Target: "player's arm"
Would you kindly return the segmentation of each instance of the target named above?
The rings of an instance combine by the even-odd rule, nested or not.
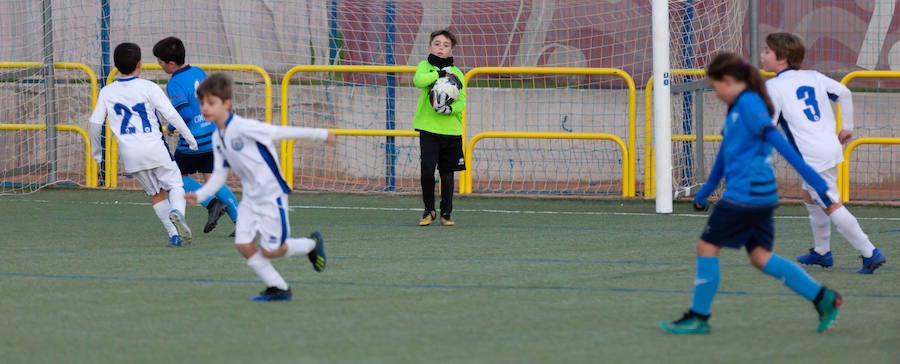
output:
[[[213,132],[213,170],[202,187],[192,193],[186,193],[185,198],[188,203],[195,205],[213,195],[225,184],[230,168],[227,162],[217,146],[218,146],[220,138],[218,136],[219,130]]]
[[[784,157],[809,185],[813,187],[827,208],[833,203],[827,194],[828,186],[825,180],[802,159],[802,157],[776,129],[772,126],[764,130],[765,139]]]
[[[105,98],[102,92],[89,120],[89,134],[91,142],[91,150],[93,159],[99,164],[102,160],[102,136],[104,132],[104,125],[107,114],[105,106]]]
[[[419,89],[423,89],[431,87],[439,77],[437,70],[431,64],[426,61],[423,61],[418,64],[417,69],[414,75],[413,80],[414,85]]]
[[[161,89],[157,88],[154,92],[151,92],[151,101],[156,109],[159,110],[163,117],[167,122],[175,127],[180,133],[181,137],[187,141],[191,150],[198,150],[198,145],[196,140],[182,118],[172,105]]]
[[[451,114],[458,115],[462,113],[466,106],[466,91],[462,84],[463,75],[461,71],[457,67],[452,67],[454,72],[453,75],[458,79],[457,83],[459,86],[459,95],[455,101],[450,104],[451,110]]]
[[[259,122],[256,128],[248,128],[245,132],[252,138],[258,140],[272,140],[295,139],[306,139],[323,141],[328,144],[333,144],[335,139],[334,132],[328,129],[291,126],[277,126]]]
[[[718,152],[712,169],[709,174],[705,183],[697,193],[694,198],[694,208],[697,210],[707,210],[708,206],[707,199],[718,186],[724,174],[724,159],[723,152],[724,148],[720,148]]]
[[[849,141],[853,135],[852,131],[854,127],[853,113],[854,109],[852,97],[852,92],[845,85],[821,74],[818,76],[822,78],[826,87],[826,91],[832,101],[839,103],[840,107],[841,123],[841,129],[838,136],[841,143],[843,144]]]

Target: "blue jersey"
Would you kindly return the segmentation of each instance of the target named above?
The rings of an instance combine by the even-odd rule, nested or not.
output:
[[[755,92],[744,90],[729,107],[723,130],[723,139],[717,159],[722,159],[723,174],[725,181],[725,190],[722,197],[742,204],[757,206],[776,205],[778,201],[777,187],[772,162],[772,144],[767,141],[765,135],[768,130],[774,127],[771,116],[763,99]]]
[[[184,139],[180,138],[176,149],[177,153],[193,154],[210,153],[212,149],[212,135],[216,128],[215,124],[203,119],[199,101],[196,95],[196,90],[202,80],[206,78],[205,72],[201,68],[188,65],[175,71],[166,87],[168,97],[198,142],[198,150],[190,150],[188,144]]]

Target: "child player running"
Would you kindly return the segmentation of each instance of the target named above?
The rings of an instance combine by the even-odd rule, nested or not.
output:
[[[780,280],[793,291],[813,303],[819,317],[818,332],[824,332],[830,329],[837,318],[843,300],[841,295],[817,282],[798,265],[773,253],[774,237],[774,211],[778,204],[777,184],[771,163],[773,146],[788,161],[813,188],[825,206],[832,205],[827,184],[813,169],[809,167],[776,129],[771,118],[772,108],[760,71],[738,55],[731,53],[721,53],[707,67],[707,75],[717,96],[729,107],[722,132],[723,139],[713,167],[706,182],[694,198],[694,207],[699,210],[707,209],[707,199],[724,176],[725,187],[722,197],[713,210],[697,244],[697,270],[691,307],[680,320],[660,322],[662,330],[676,334],[708,334],[712,303],[720,282],[720,267],[718,255],[722,248],[746,248],[752,265],[763,272]]]
[[[108,116],[110,128],[117,140],[119,153],[125,172],[133,176],[150,198],[154,211],[168,233],[170,246],[177,247],[191,243],[192,234],[184,218],[185,207],[184,190],[180,172],[164,140],[158,114],[180,130],[185,130],[182,136],[190,149],[197,150],[197,142],[158,84],[139,77],[142,70],[141,49],[137,44],[128,42],[117,45],[113,53],[114,63],[121,75],[118,79],[101,90],[94,110],[89,119],[93,158],[99,163],[102,159],[101,137],[104,130],[103,126]]]
[[[288,196],[290,190],[282,175],[278,161],[275,144],[276,140],[304,138],[323,141],[328,144],[334,144],[335,136],[333,132],[325,129],[273,125],[235,115],[232,111],[233,84],[231,78],[222,73],[215,73],[208,76],[196,90],[204,118],[215,123],[217,128],[213,135],[214,170],[205,184],[196,191],[185,195],[187,202],[194,205],[215,194],[225,182],[229,170],[234,171],[241,181],[242,197],[238,207],[239,218],[235,226],[235,242],[237,250],[243,255],[252,271],[265,283],[266,289],[251,299],[255,301],[278,301],[289,300],[293,297],[290,287],[271,263],[272,258],[306,254],[316,272],[324,271],[327,262],[321,233],[314,231],[309,238],[291,238],[288,216]],[[259,236],[259,250],[253,242]]]
[[[886,261],[886,256],[872,244],[855,217],[840,201],[836,186],[837,166],[843,159],[842,144],[852,139],[853,119],[853,104],[850,90],[844,85],[816,71],[799,69],[805,54],[805,47],[798,36],[788,33],[772,33],[765,38],[766,45],[760,56],[762,69],[778,74],[765,83],[773,104],[775,121],[780,123],[789,141],[805,160],[829,185],[828,195],[833,203],[826,208],[807,182],[802,184],[803,199],[809,213],[809,219],[813,234],[814,246],[808,252],[797,257],[798,263],[828,267],[833,266],[833,255],[830,248],[831,222],[835,225],[839,233],[862,255],[862,266],[856,273],[871,274]],[[828,100],[840,102],[842,118],[842,130],[836,134],[836,118]]]

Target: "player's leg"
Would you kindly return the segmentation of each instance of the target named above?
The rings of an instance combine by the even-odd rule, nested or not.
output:
[[[440,206],[441,224],[444,226],[454,226],[455,222],[451,219],[451,214],[453,210],[453,197],[455,189],[454,178],[454,171],[465,170],[465,162],[463,156],[461,136],[440,136],[441,143],[439,155],[438,168],[440,176],[440,182],[441,199]]]
[[[238,211],[237,207],[239,202],[234,194],[227,185],[223,185],[216,193],[215,195],[218,200],[225,205],[227,213],[232,222],[236,222],[238,217]]]
[[[236,223],[235,247],[244,257],[248,266],[261,280],[267,287],[256,296],[251,299],[254,301],[267,301],[290,300],[292,293],[287,283],[272,264],[271,259],[263,254],[254,243],[261,220],[269,217],[255,214],[247,201],[238,207],[243,218]],[[264,241],[266,237],[262,236],[260,241]]]
[[[422,192],[422,199],[424,206],[424,212],[419,223],[420,227],[429,225],[437,218],[435,210],[435,179],[434,175],[437,167],[439,152],[439,142],[435,134],[421,131],[419,140],[420,146],[420,180]]]
[[[854,215],[841,203],[836,186],[836,167],[819,173],[829,185],[828,195],[834,203],[824,211],[830,220],[835,226],[840,234],[861,254],[863,266],[856,272],[863,274],[871,274],[886,261],[885,256],[870,241],[867,235],[865,234]],[[822,208],[826,207],[814,192],[810,192],[811,199]],[[813,188],[804,183],[804,190],[809,191]]]
[[[164,187],[156,177],[156,175],[150,170],[143,170],[132,173],[132,177],[139,183],[144,191],[150,199],[153,209],[166,231],[169,238],[169,246],[179,247],[183,244],[175,226],[168,217],[171,210],[171,206],[167,197],[168,197]]]
[[[718,288],[720,277],[720,268],[718,254],[720,247],[701,239],[697,243],[697,272],[695,277],[691,307],[679,320],[660,322],[660,327],[665,331],[677,334],[706,334],[710,333],[709,319],[711,315],[711,306]]]
[[[169,214],[169,218],[176,228],[183,244],[189,245],[192,241],[192,233],[186,221],[185,214],[186,202],[184,198],[185,193],[181,176],[180,171],[176,163],[174,161],[170,163],[153,169],[153,174],[159,182],[160,186],[168,192],[168,200],[171,207]]]
[[[202,185],[190,175],[196,173],[207,174],[212,172],[214,165],[214,158],[212,153],[194,154],[189,154],[176,152],[175,157],[176,162],[181,172],[185,190],[190,192],[198,190]],[[203,229],[203,233],[210,233],[216,226],[218,221],[227,211],[228,207],[227,203],[218,198],[219,192],[199,203],[208,210],[208,217]],[[228,188],[223,186],[226,190]]]
[[[441,196],[440,207],[441,224],[444,226],[454,226],[455,222],[452,220],[451,215],[453,208],[453,198],[455,186],[454,179],[454,173],[451,171],[445,172],[440,170],[440,192]]]
[[[797,256],[797,262],[809,265],[819,265],[825,267],[831,267],[833,264],[833,256],[830,247],[831,222],[828,216],[822,208],[814,202],[810,194],[806,189],[802,189],[803,199],[808,212],[809,220],[813,236],[814,247],[810,249],[808,253]]]

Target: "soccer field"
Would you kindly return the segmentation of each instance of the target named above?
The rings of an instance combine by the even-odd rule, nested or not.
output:
[[[849,206],[871,239],[888,257],[887,264],[870,277],[855,274],[861,259],[837,232],[832,233],[836,267],[807,269],[818,280],[844,293],[845,305],[835,331],[817,335],[815,308],[776,280],[751,268],[743,251],[723,250],[721,287],[713,307],[712,336],[689,337],[664,334],[657,322],[677,318],[690,306],[695,257],[694,246],[707,216],[692,212],[687,203],[676,203],[673,215],[655,215],[653,201],[456,197],[455,227],[416,226],[421,214],[419,196],[291,194],[291,227],[296,237],[318,228],[324,233],[329,262],[326,272],[315,273],[306,259],[275,259],[274,264],[293,288],[293,302],[252,303],[248,299],[264,287],[233,248],[227,216],[211,234],[201,233],[206,209],[189,206],[187,218],[195,233],[193,246],[167,249],[165,233],[142,192],[47,188],[31,195],[0,197],[0,218],[6,231],[0,245],[0,360],[4,363],[688,363],[836,363],[841,362],[896,363],[900,354],[900,207]],[[776,211],[776,252],[791,259],[812,245],[803,205],[787,204]]]

